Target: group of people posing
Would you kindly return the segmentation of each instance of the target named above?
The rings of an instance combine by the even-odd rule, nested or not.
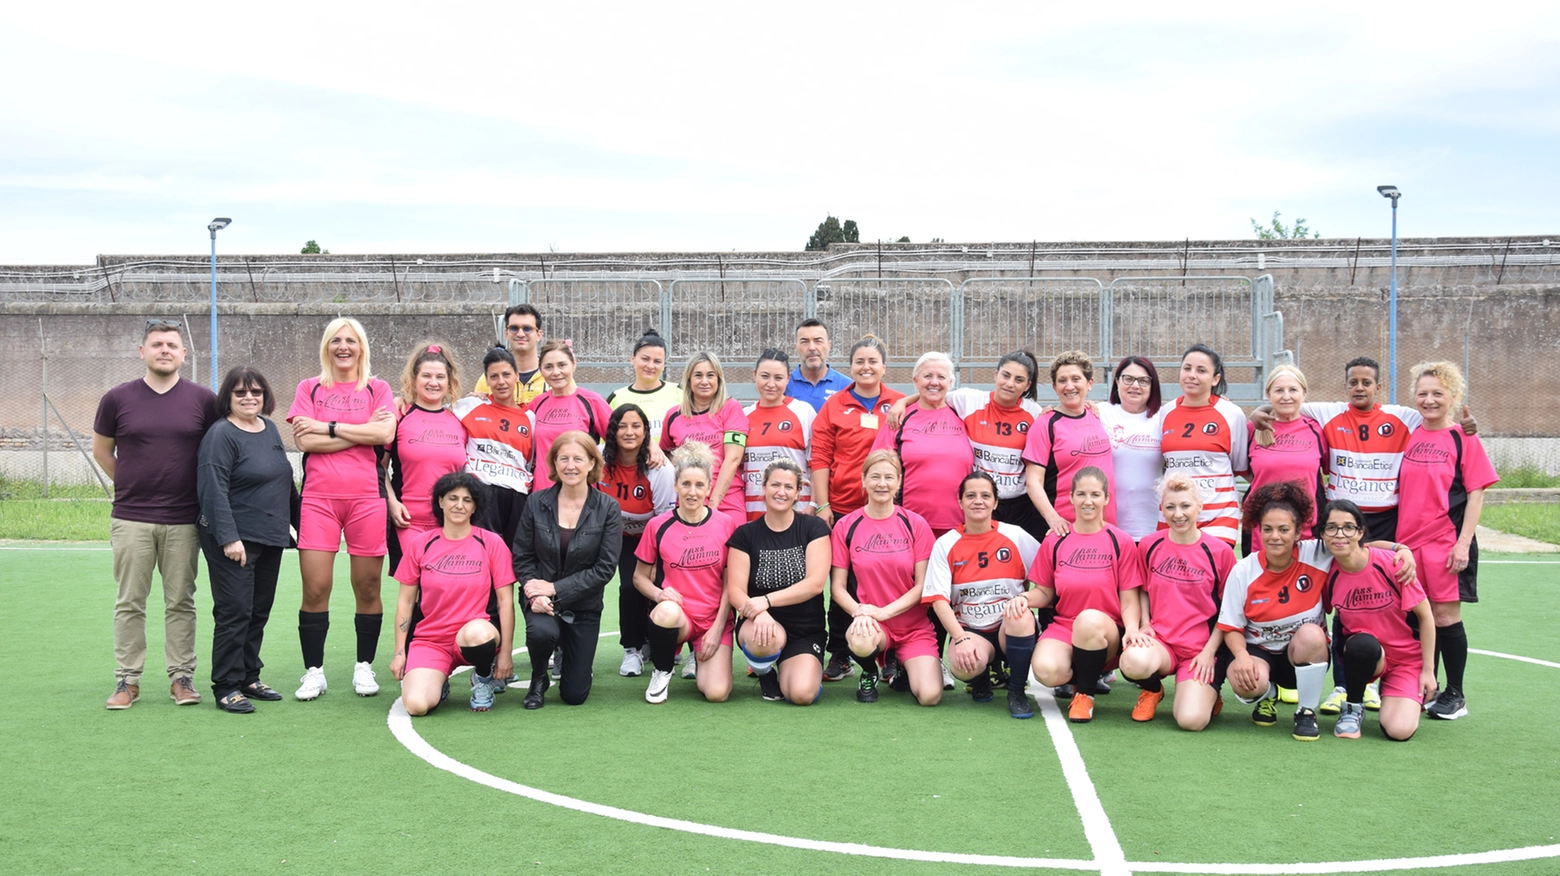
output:
[[[1498,480],[1462,404],[1464,378],[1450,362],[1412,368],[1413,408],[1377,404],[1379,365],[1362,357],[1345,366],[1347,403],[1310,402],[1302,371],[1282,365],[1266,377],[1267,404],[1248,414],[1227,399],[1220,355],[1196,343],[1180,359],[1178,399],[1165,400],[1155,364],[1132,355],[1110,371],[1109,401],[1090,401],[1096,366],[1080,351],[1060,354],[1047,367],[1055,405],[1037,403],[1042,365],[1026,350],[1002,357],[991,389],[958,388],[948,356],[928,351],[914,365],[910,397],[884,384],[888,350],[872,335],[851,346],[846,375],[829,367],[828,327],[813,318],[797,328],[794,354],[767,348],[754,362],[755,403],[730,398],[721,361],[708,351],[689,356],[678,384],[666,379],[667,343],[652,330],[632,345],[633,383],[604,397],[574,383],[575,353],[568,342],[546,341],[539,311],[522,304],[505,313],[506,342],[486,352],[474,391],[464,395],[455,357],[440,343],[423,343],[407,357],[398,392],[373,375],[364,327],[349,317],[330,322],[320,343],[320,374],[300,382],[286,418],[304,460],[299,494],[272,414],[276,400],[264,376],[247,366],[231,370],[217,395],[177,380],[184,349],[178,324],[150,321],[141,350],[148,374],[105,395],[96,422],[95,455],[117,482],[114,518],[117,686],[108,708],[127,708],[138,698],[151,567],[160,566],[166,588],[194,587],[194,543],[206,553],[214,595],[213,694],[232,713],[282,695],[260,681],[260,648],[293,515],[304,590],[297,624],[306,670],[295,698],[310,701],[327,691],[324,658],[335,555],[345,540],[356,603],[354,692],[375,694],[384,558],[399,584],[390,671],[412,716],[438,708],[458,667],[471,666],[470,709],[484,712],[518,676],[512,662],[518,604],[530,670],[523,706],[541,709],[555,680],[564,704],[587,700],[607,586],[616,577],[623,677],[649,673],[646,701],[665,702],[678,661],[706,700],[725,701],[734,689],[733,650],[740,649],[764,699],[808,705],[832,682],[857,674],[857,700],[876,702],[882,683],[931,707],[961,679],[979,703],[1005,688],[1010,716],[1030,718],[1029,676],[1070,700],[1068,718],[1085,723],[1117,674],[1138,685],[1133,720],[1152,721],[1172,676],[1176,724],[1199,731],[1222,709],[1225,680],[1262,726],[1277,724],[1279,700],[1295,703],[1294,738],[1319,738],[1318,714],[1336,715],[1335,736],[1358,738],[1368,708],[1393,740],[1413,736],[1422,710],[1442,720],[1465,716],[1463,602],[1476,601],[1477,527],[1484,490]],[[194,703],[193,601],[169,595],[169,670],[174,700]]]

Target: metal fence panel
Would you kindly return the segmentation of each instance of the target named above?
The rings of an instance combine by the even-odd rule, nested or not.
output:
[[[799,279],[680,279],[672,280],[668,290],[670,305],[670,326],[662,332],[678,362],[696,351],[711,351],[730,369],[748,367],[767,346],[789,352],[794,345],[796,327],[806,316],[810,293],[805,282]],[[740,378],[732,374],[728,379],[734,382]]]
[[[882,338],[887,348],[891,367],[911,366],[922,353],[933,350],[952,351],[959,347],[954,324],[954,299],[957,291],[951,282],[938,278],[889,278],[835,277],[819,283],[815,291],[818,317],[828,325],[838,353],[835,358],[842,360],[849,345],[869,333]]]
[[[1257,363],[1258,353],[1253,323],[1258,317],[1254,309],[1252,280],[1245,277],[1123,277],[1113,281],[1106,292],[1111,326],[1107,359],[1136,354],[1158,361],[1177,360],[1188,345],[1199,341],[1217,350],[1229,365]],[[1230,314],[1252,314],[1252,318],[1230,318]]]
[[[1104,358],[1101,308],[1102,284],[1094,278],[1005,277],[1001,278],[971,278],[960,286],[962,351],[957,355],[962,366],[992,367],[1001,357],[1016,350],[1028,349],[1043,361],[1067,350],[1083,350],[1096,359]]]
[[[617,382],[627,371],[626,365],[633,342],[649,328],[656,328],[664,334],[668,330],[661,319],[664,294],[661,282],[646,278],[613,277],[590,279],[535,279],[526,284],[527,300],[544,314],[542,329],[548,339],[571,339],[580,371],[576,376],[577,383]]]

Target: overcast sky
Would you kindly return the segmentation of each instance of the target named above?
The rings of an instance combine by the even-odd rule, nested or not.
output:
[[[85,263],[96,255],[205,253],[212,216],[234,217],[218,240],[221,253],[293,253],[311,237],[335,253],[797,250],[827,212],[859,222],[863,240],[1039,241],[1251,238],[1250,218],[1303,217],[1326,237],[1387,236],[1391,216],[1375,185],[1400,186],[1402,236],[1560,234],[1560,8],[1534,3],[1461,5],[1455,17],[1430,7],[1110,4],[1108,12],[1062,9],[1060,4],[550,4],[502,4],[482,13],[416,3],[234,4],[71,6],[35,3],[8,11],[0,72],[0,264]]]

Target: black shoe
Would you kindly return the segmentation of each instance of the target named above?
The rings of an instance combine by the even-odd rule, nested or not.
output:
[[[783,701],[784,697],[778,675],[778,667],[773,667],[767,672],[758,676],[761,695],[764,700],[770,702],[778,702]]]
[[[1096,690],[1095,695],[1109,694],[1111,690],[1110,684],[1115,680],[1115,671],[1108,671],[1100,675],[1096,685]]]
[[[877,701],[879,697],[877,688],[879,681],[875,674],[864,672],[859,679],[856,697],[859,702],[866,703],[872,703]]]
[[[281,701],[284,695],[258,680],[242,687],[241,691],[248,700],[273,701]]]
[[[1029,698],[1024,690],[1016,690],[1009,688],[1007,696],[1010,715],[1016,719],[1027,719],[1033,717],[1033,710]]]
[[[992,701],[994,697],[992,680],[988,672],[982,672],[968,682],[969,692],[975,702],[984,703]]]
[[[830,659],[823,673],[823,680],[827,682],[837,682],[849,676],[852,671],[851,661],[847,656],[840,654],[833,654]]]
[[[534,710],[542,708],[545,704],[545,693],[551,685],[551,680],[545,672],[538,677],[533,677],[526,695],[523,700],[523,707],[528,710]]]
[[[1309,709],[1299,709],[1294,716],[1294,730],[1293,735],[1296,740],[1303,741],[1316,741],[1319,737],[1319,728],[1315,713]]]
[[[253,713],[255,709],[254,705],[246,698],[242,692],[236,690],[216,700],[216,704],[219,709],[230,713],[243,714]]]
[[[903,668],[897,657],[896,652],[891,649],[884,656],[884,662],[879,672],[879,682],[888,683],[903,672]]]
[[[1053,697],[1059,700],[1070,699],[1074,696],[1075,690],[1075,686],[1069,683],[1053,688]]]
[[[892,690],[903,693],[909,692],[910,688],[908,674],[901,665],[889,681],[888,685]]]
[[[1008,684],[1010,677],[1005,661],[997,660],[989,668],[992,680],[992,686],[998,688],[1004,687]]]

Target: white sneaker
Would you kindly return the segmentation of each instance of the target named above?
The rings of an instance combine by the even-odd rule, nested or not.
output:
[[[637,677],[642,674],[644,663],[642,653],[636,648],[626,649],[619,671],[620,676],[627,677]]]
[[[667,699],[672,673],[652,669],[648,686],[646,691],[645,698],[648,703],[655,704],[664,703]]]
[[[353,678],[353,687],[357,695],[364,697],[373,696],[379,692],[379,686],[375,680],[376,676],[371,664],[367,662],[359,662],[354,665]]]
[[[317,698],[327,690],[327,683],[322,667],[309,667],[301,680],[301,686],[295,691],[295,699],[302,701],[311,701]]]
[[[691,653],[688,658],[684,662],[681,671],[681,678],[691,680],[696,678],[697,668],[697,660]]]
[[[956,689],[956,682],[948,666],[944,663],[942,667],[943,690],[950,691]]]

